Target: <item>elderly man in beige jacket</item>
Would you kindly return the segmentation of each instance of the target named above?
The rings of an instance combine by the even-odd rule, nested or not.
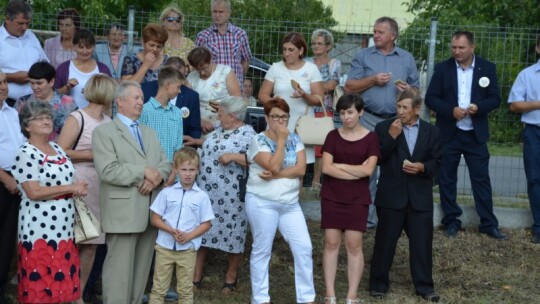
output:
[[[118,85],[115,96],[118,112],[114,120],[95,129],[92,137],[94,161],[101,183],[100,199],[103,231],[107,233],[106,240],[108,251],[103,268],[103,290],[104,302],[118,304],[141,303],[149,274],[157,231],[149,223],[149,206],[160,190],[171,171],[171,166],[162,150],[156,134],[152,129],[137,123],[143,107],[143,94],[138,83],[131,81],[124,81]]]

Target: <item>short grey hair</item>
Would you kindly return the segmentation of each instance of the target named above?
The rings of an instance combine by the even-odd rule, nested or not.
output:
[[[211,10],[213,9],[214,5],[219,4],[217,3],[221,3],[225,4],[229,12],[231,12],[231,4],[230,0],[212,0],[211,3]]]
[[[378,18],[375,22],[375,24],[386,23],[388,23],[390,27],[391,31],[395,33],[397,40],[399,33],[399,27],[397,21],[390,17],[385,16]]]
[[[8,18],[8,19],[12,21],[20,14],[22,14],[25,19],[31,19],[32,17],[32,9],[30,5],[25,1],[19,0],[12,0],[7,3],[5,10],[4,16]]]
[[[26,129],[28,126],[30,121],[35,118],[42,115],[48,115],[53,117],[53,109],[49,102],[40,101],[31,97],[24,105],[21,109],[19,113],[19,119],[20,123],[21,131],[26,138],[30,138],[30,134]]]
[[[327,45],[330,45],[330,49],[332,49],[334,45],[334,40],[333,36],[331,32],[325,29],[316,29],[312,34],[311,40],[313,41],[317,39],[319,37],[323,37],[324,40]]]
[[[243,97],[232,96],[224,98],[220,103],[218,107],[222,108],[225,113],[229,114],[233,114],[238,120],[243,121],[245,118],[247,108],[247,104]]]
[[[126,97],[126,92],[129,87],[135,87],[140,89],[141,85],[137,82],[132,80],[124,80],[118,85],[115,92],[114,98],[115,102],[118,98],[125,99]]]

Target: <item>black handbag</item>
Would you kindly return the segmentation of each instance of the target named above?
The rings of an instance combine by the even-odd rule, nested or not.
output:
[[[243,153],[245,158],[246,163],[246,167],[244,169],[244,174],[240,177],[239,178],[239,198],[241,202],[245,202],[246,193],[247,189],[247,183],[249,176],[249,165],[247,157],[247,153]]]

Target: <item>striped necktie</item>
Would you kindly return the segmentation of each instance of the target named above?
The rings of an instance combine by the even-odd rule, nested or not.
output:
[[[130,125],[133,131],[133,135],[138,142],[144,154],[144,148],[142,138],[141,138],[138,125],[138,122],[135,121]]]

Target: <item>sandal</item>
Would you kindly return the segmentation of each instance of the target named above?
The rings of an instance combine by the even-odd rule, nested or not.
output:
[[[358,304],[362,303],[360,299],[358,298],[354,299],[346,299],[346,304]]]
[[[337,301],[335,296],[331,296],[333,297],[324,297],[324,303],[327,304],[337,304]]]
[[[233,283],[230,283],[224,282],[221,290],[223,294],[229,294],[235,291],[237,287],[238,276]]]

